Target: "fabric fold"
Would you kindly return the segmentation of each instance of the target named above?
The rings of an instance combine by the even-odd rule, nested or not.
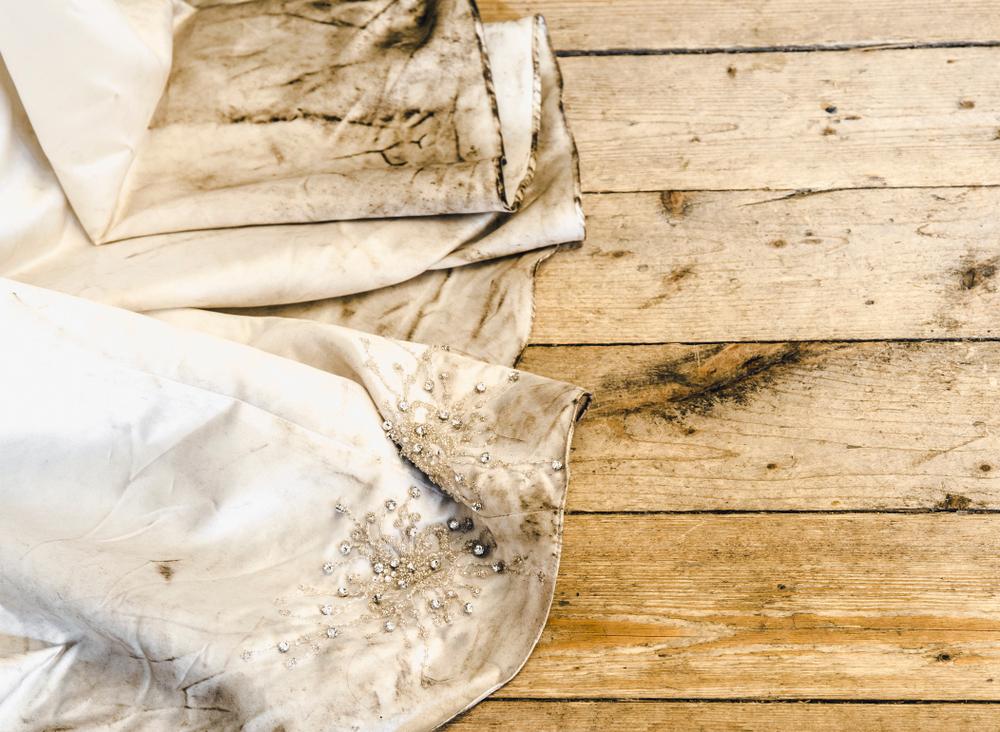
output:
[[[512,367],[530,334],[534,269],[559,246],[585,236],[575,146],[563,112],[559,68],[541,17],[483,25],[471,0],[110,0],[22,3],[0,1],[0,338],[7,346],[0,369],[0,729],[425,730],[439,725],[508,681],[522,667],[544,628],[557,575],[572,429],[590,398],[583,390]]]

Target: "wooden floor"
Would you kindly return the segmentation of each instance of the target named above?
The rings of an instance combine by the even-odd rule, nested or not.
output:
[[[541,0],[517,2],[482,1],[487,20],[543,13],[549,22],[566,81],[566,109],[579,144],[589,235],[583,247],[551,258],[539,275],[534,337],[521,363],[525,369],[591,387],[597,396],[575,439],[563,562],[551,617],[538,648],[517,679],[451,725],[451,730],[1000,730],[1000,227],[1000,0]]]

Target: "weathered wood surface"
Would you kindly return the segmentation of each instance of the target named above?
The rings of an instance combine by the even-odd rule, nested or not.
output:
[[[530,347],[519,364],[527,370],[585,386],[595,392],[594,402],[576,430],[571,458],[569,509],[589,511],[709,510],[1000,509],[1000,342],[836,342],[806,343],[592,347]]]
[[[537,314],[531,341],[538,343],[687,342],[700,341],[1000,337],[1000,297],[997,274],[1000,263],[1000,188],[942,188],[894,190],[845,190],[809,195],[786,191],[678,192],[588,195],[583,202],[588,216],[588,238],[581,249],[551,257],[540,270],[536,291]]]
[[[1000,719],[1000,705],[921,704],[917,705],[883,704],[721,703],[619,702],[574,702],[486,701],[446,727],[451,732],[481,732],[495,730],[525,730],[536,732],[660,732],[667,730],[690,732],[827,732],[846,730],[853,732],[885,732],[889,730],[919,730],[923,732],[960,732],[972,730],[996,730]]]
[[[749,515],[568,516],[555,602],[543,638],[523,671],[497,695],[515,698],[743,698],[1000,700],[1000,517],[993,515]]]
[[[1000,184],[1000,86],[995,82],[998,51],[994,48],[939,48],[931,49],[798,53],[577,57],[560,60],[566,83],[566,108],[580,151],[584,191],[705,189],[810,188]]]
[[[818,0],[709,0],[701,2],[668,2],[657,0],[480,0],[479,6],[486,20],[515,19],[534,12],[546,15],[556,47],[563,50],[759,48],[773,46],[823,46],[851,44],[885,44],[987,42],[1000,40],[1000,4],[994,0],[955,0],[945,3],[934,0],[845,0],[835,3]]]

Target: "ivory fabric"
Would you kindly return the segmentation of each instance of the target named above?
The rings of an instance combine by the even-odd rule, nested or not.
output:
[[[0,0],[0,534],[0,729],[421,730],[439,725],[510,679],[526,660],[545,623],[558,565],[571,433],[589,398],[581,389],[514,369],[531,327],[533,271],[555,246],[584,236],[575,151],[561,108],[561,79],[540,17],[483,26],[469,0],[219,0],[187,3],[174,0]]]

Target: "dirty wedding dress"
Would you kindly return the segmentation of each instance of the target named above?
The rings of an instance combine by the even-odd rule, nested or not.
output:
[[[583,238],[573,143],[562,115],[560,78],[541,18],[482,25],[469,0],[0,0],[0,595],[0,729],[313,730],[431,729],[509,681],[526,660],[545,623],[558,567],[569,436],[587,397],[578,389],[512,367],[529,334],[533,269],[558,244]]]

